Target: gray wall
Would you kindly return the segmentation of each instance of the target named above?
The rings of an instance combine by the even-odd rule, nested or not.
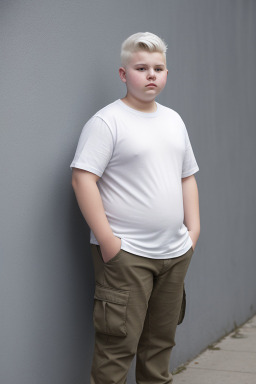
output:
[[[0,165],[1,169],[0,228],[1,239],[0,250],[0,317],[0,382],[4,384],[88,384],[93,342],[92,314],[94,281],[88,242],[88,229],[78,209],[71,186],[71,173],[69,168],[82,127],[91,115],[105,105],[124,95],[125,89],[118,77],[119,51],[121,42],[132,33],[149,30],[165,38],[168,43],[168,84],[158,101],[178,111],[185,121],[200,168],[197,178],[200,194],[202,230],[200,240],[187,276],[188,306],[185,322],[179,327],[172,358],[171,369],[191,358],[234,327],[244,322],[256,312],[255,255],[255,165],[256,77],[255,27],[256,1],[250,0],[178,0],[153,2],[146,0],[96,0],[92,1],[44,0],[2,0],[0,4],[1,62],[1,116]],[[132,369],[129,376],[129,384],[134,384]]]

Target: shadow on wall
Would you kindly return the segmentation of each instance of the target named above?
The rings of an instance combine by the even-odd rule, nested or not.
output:
[[[90,230],[83,217],[78,206],[76,199],[73,192],[72,190],[69,196],[69,203],[68,210],[69,218],[68,222],[69,230],[68,238],[66,243],[69,248],[69,254],[71,257],[72,264],[75,269],[75,277],[77,273],[81,284],[81,288],[85,289],[85,293],[88,295],[91,303],[93,301],[94,283],[94,276],[93,261],[91,256],[90,245]],[[83,290],[81,293],[84,294]],[[91,317],[90,320],[91,323]]]
[[[73,335],[74,347],[74,351],[77,361],[73,363],[77,366],[77,372],[83,375],[85,382],[91,367],[91,361],[93,352],[94,334],[92,315],[93,309],[94,285],[94,274],[93,263],[90,250],[90,231],[80,211],[73,191],[71,186],[71,191],[69,195],[68,204],[69,222],[69,235],[66,243],[69,248],[69,253],[71,260],[71,268],[72,270],[71,279],[73,279],[71,297],[73,301],[72,306],[73,325],[75,328]],[[78,383],[81,378],[77,377]]]

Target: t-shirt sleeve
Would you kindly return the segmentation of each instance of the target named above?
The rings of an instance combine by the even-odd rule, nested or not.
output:
[[[185,150],[182,167],[182,178],[184,178],[192,175],[198,171],[199,171],[199,168],[195,158],[191,144],[189,138],[187,131],[185,126],[184,125],[185,131]]]
[[[93,116],[85,125],[81,133],[76,151],[75,156],[70,166],[72,168],[77,168],[85,170],[93,173],[101,177],[112,156],[114,146],[114,142],[112,134],[108,126],[104,120],[97,116]]]

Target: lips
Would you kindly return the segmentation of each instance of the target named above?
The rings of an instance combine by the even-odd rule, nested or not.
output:
[[[152,83],[151,83],[147,85],[145,86],[147,87],[156,87],[156,84]]]

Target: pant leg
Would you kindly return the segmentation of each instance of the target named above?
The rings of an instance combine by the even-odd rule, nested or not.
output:
[[[148,306],[148,309],[142,334],[138,345],[136,367],[136,376],[137,384],[168,384],[172,383],[172,376],[169,370],[169,364],[171,351],[175,343],[175,334],[180,312],[183,293],[183,286],[184,280],[193,252],[192,247],[186,254],[180,257],[169,259],[164,262],[164,266],[160,274],[156,277]]]
[[[91,384],[125,384],[128,371],[137,349],[138,342],[142,331],[147,311],[148,301],[152,291],[153,283],[153,274],[155,273],[150,266],[151,261],[142,257],[136,256],[122,250],[112,259],[108,263],[104,263],[99,252],[100,248],[92,245],[92,252],[94,261],[95,279],[96,283],[94,309],[95,343],[94,353],[91,374]]]

